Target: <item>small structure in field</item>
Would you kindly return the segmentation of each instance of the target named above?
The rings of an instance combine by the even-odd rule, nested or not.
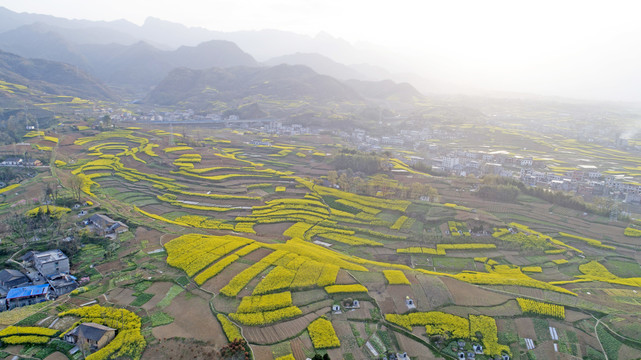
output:
[[[347,309],[356,309],[360,308],[360,305],[359,300],[348,298],[344,300],[343,301],[343,307],[345,307]]]
[[[413,299],[412,299],[408,296],[406,296],[405,303],[409,310],[414,309],[416,309],[416,305]]]

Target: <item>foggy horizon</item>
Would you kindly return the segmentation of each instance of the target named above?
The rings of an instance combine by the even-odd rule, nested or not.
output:
[[[491,94],[510,93],[558,97],[581,100],[597,100],[621,102],[641,102],[641,94],[638,90],[641,77],[641,51],[633,45],[641,33],[641,26],[634,18],[634,4],[630,0],[611,3],[574,1],[559,3],[549,1],[518,3],[503,1],[476,2],[456,1],[445,4],[433,2],[417,5],[407,1],[396,2],[394,8],[385,4],[356,1],[347,3],[311,1],[299,2],[289,0],[260,2],[247,1],[206,3],[194,0],[183,2],[180,8],[170,2],[155,3],[152,7],[146,2],[102,1],[87,3],[77,0],[58,1],[54,3],[32,0],[1,0],[0,5],[12,11],[49,15],[65,18],[110,21],[123,19],[140,26],[150,17],[194,27],[223,32],[278,30],[315,37],[322,33],[346,41],[362,53],[363,59],[345,57],[341,59],[342,54],[325,55],[342,64],[366,63],[382,67],[394,74],[405,73],[417,74],[446,93],[478,94],[485,91]],[[269,60],[249,52],[259,61]],[[384,55],[376,59],[370,59],[373,53]]]

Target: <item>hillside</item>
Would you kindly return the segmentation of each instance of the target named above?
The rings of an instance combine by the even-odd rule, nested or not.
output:
[[[371,81],[347,80],[346,84],[354,89],[364,97],[373,99],[388,100],[393,100],[407,102],[411,102],[425,97],[409,83],[396,83],[390,80],[386,80],[375,82]]]
[[[208,102],[217,101],[229,102],[248,97],[266,98],[278,100],[306,100],[312,102],[345,101],[360,100],[359,95],[350,88],[333,78],[318,74],[306,67],[302,66],[279,65],[274,67],[262,68],[239,67],[227,69],[214,68],[206,70],[195,70],[184,68],[174,70],[150,93],[146,100],[147,103],[162,105],[173,105],[182,102],[204,105]]]
[[[89,65],[83,54],[79,50],[77,46],[68,41],[61,35],[45,24],[39,24],[26,25],[0,34],[0,49],[28,58],[35,58],[63,62],[88,69]]]
[[[139,42],[129,46],[110,44],[112,45],[86,45],[81,47],[81,51],[88,60],[94,74],[99,78],[112,85],[146,89],[157,84],[175,68],[184,67],[195,69],[202,69],[214,67],[251,66],[257,66],[256,61],[249,55],[243,52],[235,44],[225,41],[210,41],[194,47],[185,46],[173,51],[163,51],[145,42]]]
[[[340,80],[356,79],[363,80],[369,80],[366,76],[360,73],[356,70],[348,66],[336,62],[329,58],[319,54],[307,53],[297,53],[283,56],[270,59],[264,62],[265,65],[274,66],[282,64],[297,65],[303,65],[312,69],[317,73],[330,76]]]
[[[0,50],[0,77],[5,82],[23,86],[52,95],[61,95],[100,100],[115,100],[116,96],[99,81],[74,66],[58,62],[39,59],[28,59],[9,53]],[[16,93],[2,91],[0,96],[11,97]]]

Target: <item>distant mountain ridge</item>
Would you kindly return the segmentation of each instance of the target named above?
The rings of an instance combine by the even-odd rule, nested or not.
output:
[[[151,17],[147,18],[141,27],[125,20],[109,21],[95,21],[67,19],[46,15],[19,13],[0,7],[0,39],[3,32],[38,23],[41,28],[46,26],[49,31],[55,33],[72,45],[98,45],[116,44],[128,46],[143,41],[161,50],[175,50],[182,46],[193,46],[212,40],[230,41],[259,61],[266,61],[270,65],[278,65],[269,61],[275,58],[289,56],[296,53],[307,54],[318,54],[338,64],[361,64],[351,68],[365,77],[354,77],[361,80],[377,80],[390,79],[398,81],[394,75],[380,67],[389,65],[396,57],[392,54],[385,54],[368,49],[358,48],[343,40],[324,33],[312,37],[285,31],[271,30],[223,32],[187,26]],[[321,73],[326,73],[309,62],[300,62],[282,61],[288,64],[301,64],[309,66]],[[4,47],[6,50],[26,56],[15,49]],[[73,62],[74,65],[82,66],[81,62]],[[341,79],[354,78],[337,76]],[[368,65],[372,60],[375,65]]]
[[[235,44],[227,41],[213,40],[194,46],[184,46],[172,51],[159,49],[145,42],[140,41],[131,45],[109,44],[73,44],[47,26],[38,24],[24,26],[0,34],[0,49],[31,58],[41,58],[69,63],[82,68],[106,83],[118,87],[124,87],[144,92],[159,82],[173,69],[179,67],[189,67],[195,69],[204,69],[213,67],[258,66],[257,62],[248,54],[244,52]]]
[[[149,17],[141,27],[123,20],[112,22],[63,19],[45,15],[19,14],[0,7],[0,25],[0,30],[8,30],[0,33],[0,49],[26,57],[51,59],[68,63],[79,67],[127,97],[144,98],[148,103],[175,104],[185,101],[200,103],[205,99],[230,101],[233,96],[264,96],[282,99],[309,99],[313,102],[382,100],[411,103],[422,96],[412,85],[380,80],[392,78],[392,74],[382,68],[364,63],[357,65],[345,65],[324,54],[331,53],[346,61],[354,58],[355,48],[347,42],[322,33],[313,38],[284,31],[271,30],[225,33],[190,27]],[[281,54],[260,64],[240,47],[250,49],[261,56]],[[228,40],[210,40],[221,37]],[[203,86],[205,80],[213,83]],[[180,81],[179,75],[187,77]],[[177,88],[171,90],[169,83]]]
[[[376,81],[378,82],[366,81],[352,79],[344,82],[364,97],[374,99],[392,100],[404,102],[411,102],[424,97],[421,93],[408,83],[396,83],[390,80]]]
[[[151,92],[145,101],[151,103],[161,105],[173,105],[179,102],[187,102],[198,104],[216,101],[228,102],[253,97],[287,100],[299,100],[303,99],[320,102],[361,100],[359,95],[352,89],[334,78],[318,74],[304,66],[279,65],[272,67],[262,68],[238,67],[225,69],[215,68],[204,70],[196,70],[185,68],[175,69]]]
[[[309,67],[318,73],[330,76],[340,80],[356,79],[361,80],[371,80],[370,78],[356,70],[346,65],[338,63],[327,57],[316,53],[295,53],[297,54],[286,55],[270,59],[264,62],[265,65],[272,66],[281,64],[298,65],[304,65]]]
[[[24,86],[53,95],[63,95],[100,100],[118,100],[114,93],[97,80],[76,67],[68,64],[53,61],[38,59],[27,59],[11,53],[0,51],[0,79],[7,82]],[[0,93],[5,96],[10,95],[10,92]]]

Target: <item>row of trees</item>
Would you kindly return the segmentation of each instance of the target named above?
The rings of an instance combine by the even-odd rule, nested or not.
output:
[[[481,185],[478,190],[477,195],[484,199],[493,201],[510,202],[516,202],[517,198],[519,194],[519,188],[513,185]]]
[[[424,196],[429,197],[430,201],[436,201],[438,198],[438,190],[428,184],[417,182],[412,183],[408,186],[390,178],[384,174],[379,174],[368,177],[357,176],[350,168],[349,170],[339,172],[335,171],[328,171],[327,180],[333,185],[338,185],[342,190],[364,195],[373,196],[380,194],[402,199],[418,199]]]
[[[369,175],[374,174],[380,171],[382,158],[369,154],[356,154],[343,153],[336,155],[332,162],[336,169],[341,170],[345,170],[349,169],[355,172],[361,172]]]
[[[479,190],[479,196],[481,189],[486,188],[483,191],[486,196],[494,196],[499,197],[504,196],[497,193],[499,189],[503,189],[509,191],[509,195],[503,197],[511,197],[515,188],[522,193],[547,201],[553,204],[584,212],[588,212],[604,216],[608,216],[612,208],[601,204],[597,205],[585,202],[582,197],[566,193],[562,191],[554,191],[538,187],[529,187],[517,179],[495,176],[487,176],[483,178],[483,184]]]

